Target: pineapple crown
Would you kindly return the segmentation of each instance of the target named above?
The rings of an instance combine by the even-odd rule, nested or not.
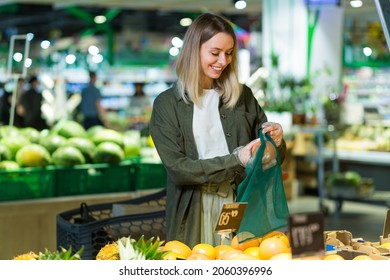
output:
[[[145,241],[144,234],[137,240],[133,239],[129,236],[130,237],[124,237],[118,240],[117,243],[118,244],[120,260],[159,260],[163,259],[163,256],[168,252],[163,252],[158,249],[165,243],[158,238],[153,237]]]

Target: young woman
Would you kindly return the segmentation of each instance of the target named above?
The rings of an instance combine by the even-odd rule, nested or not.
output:
[[[282,127],[278,124],[267,122],[267,117],[249,88],[239,83],[237,71],[237,42],[231,23],[219,15],[207,13],[199,16],[187,30],[182,49],[177,61],[176,71],[178,80],[172,87],[159,95],[154,101],[150,127],[150,131],[157,150],[167,171],[167,203],[166,212],[167,234],[166,240],[179,240],[190,246],[200,243],[207,243],[215,246],[221,243],[220,235],[213,233],[223,204],[235,202],[235,189],[245,176],[245,166],[251,156],[251,149],[258,141],[259,131],[263,126],[263,133],[269,133],[284,158],[285,146]]]

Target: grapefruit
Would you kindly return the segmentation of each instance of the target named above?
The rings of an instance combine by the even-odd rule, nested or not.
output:
[[[164,246],[163,251],[169,251],[169,253],[167,255],[167,258],[171,257],[169,256],[168,255],[171,253],[175,253],[174,255],[177,257],[185,259],[189,256],[192,252],[191,248],[189,247],[184,243],[180,241],[176,240],[171,240],[173,241],[168,241]]]
[[[237,235],[233,237],[230,246],[233,247],[235,249],[241,250],[243,251],[248,248],[251,247],[259,246],[260,243],[259,238],[257,238],[243,242],[244,243],[239,243],[238,241],[238,237]]]
[[[226,252],[231,250],[235,250],[234,248],[229,245],[228,245],[220,244],[222,245],[218,245],[214,247],[216,259],[220,259],[222,255]]]
[[[343,260],[345,259],[341,256],[337,254],[327,254],[329,255],[325,255],[322,259],[323,260]]]
[[[250,247],[244,250],[244,254],[250,255],[256,258],[256,259],[260,259],[260,247],[256,246],[257,247]]]
[[[240,254],[244,254],[242,250],[234,249],[233,250],[229,250],[222,254],[220,258],[220,260],[231,260],[235,257]]]
[[[259,247],[260,249],[260,259],[264,260],[268,260],[275,255],[282,253],[286,253],[291,252],[291,250],[282,239],[277,237],[278,236],[274,236],[265,239],[261,242]]]
[[[373,260],[370,256],[366,255],[359,255],[357,256],[352,259],[353,260]]]
[[[193,253],[189,256],[188,256],[187,260],[210,260],[212,259],[208,256],[204,254],[200,253]]]
[[[200,243],[200,244],[195,245],[192,250],[192,254],[196,254],[198,253],[203,254],[209,257],[209,259],[215,259],[216,257],[216,253],[214,248],[212,245],[204,243]]]

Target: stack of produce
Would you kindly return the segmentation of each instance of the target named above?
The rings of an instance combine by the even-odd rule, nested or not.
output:
[[[127,131],[121,132],[100,126],[96,126],[86,130],[77,122],[70,120],[61,120],[49,130],[38,131],[33,128],[19,128],[8,126],[0,126],[0,169],[5,170],[14,170],[25,167],[44,167],[49,165],[62,166],[70,166],[94,163],[101,163],[116,164],[122,161],[126,158],[140,155],[141,140],[138,134],[131,131]]]

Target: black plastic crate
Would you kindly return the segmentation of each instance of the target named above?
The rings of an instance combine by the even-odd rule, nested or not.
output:
[[[164,189],[156,193],[135,199],[112,203],[89,205],[89,220],[84,223],[77,223],[82,218],[80,208],[75,209],[61,213],[57,215],[57,248],[63,247],[68,249],[71,245],[73,251],[77,251],[84,245],[84,251],[81,258],[85,260],[94,260],[100,249],[108,243],[123,237],[131,236],[132,238],[139,239],[143,234],[146,239],[153,237],[158,237],[162,240],[165,240],[166,232],[165,216],[166,194],[166,190]],[[113,217],[112,209],[114,204],[118,204],[162,207],[163,210],[139,214],[123,215]]]

